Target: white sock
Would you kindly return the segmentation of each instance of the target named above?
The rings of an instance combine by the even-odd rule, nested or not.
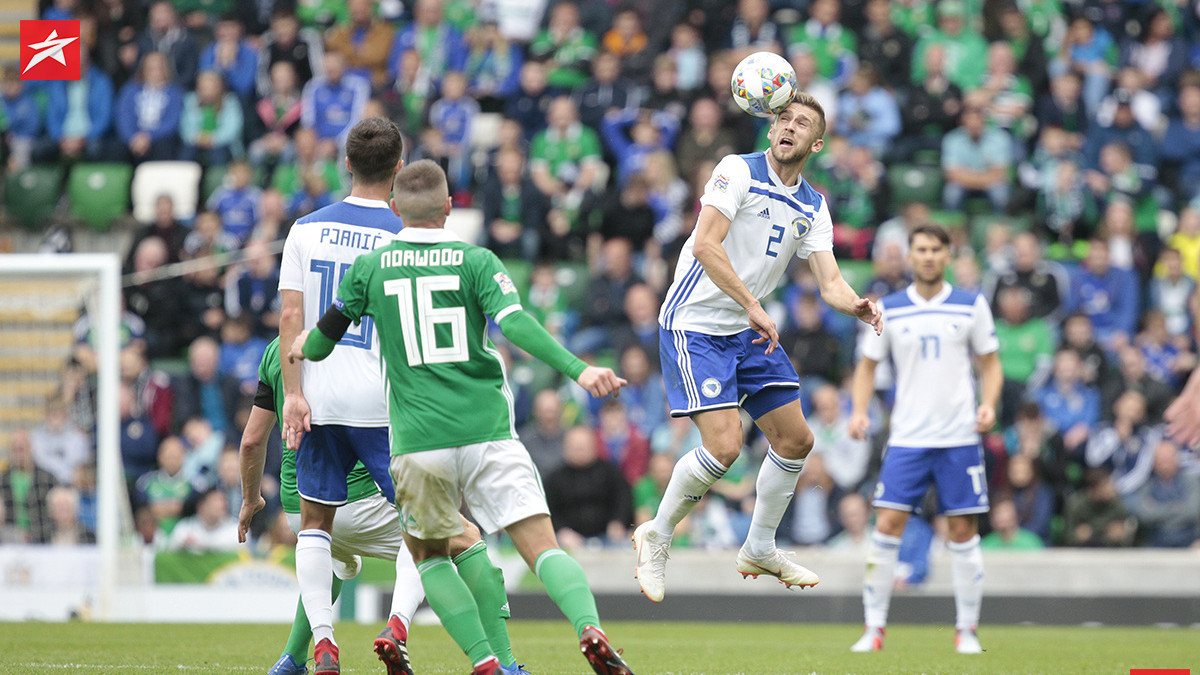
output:
[[[295,553],[297,577],[304,606],[311,627],[315,644],[326,638],[336,644],[333,635],[333,612],[331,594],[333,571],[331,552],[331,535],[319,529],[306,529],[299,533]]]
[[[947,545],[952,553],[952,578],[956,608],[956,629],[973,629],[978,626],[983,592],[983,558],[980,546],[980,537],[976,535],[967,541],[959,543],[949,541]]]
[[[752,518],[744,548],[750,556],[765,556],[776,549],[775,535],[781,520],[794,494],[799,475],[805,465],[805,459],[788,460],[780,457],[770,446],[759,470],[756,483],[756,500]]]
[[[675,527],[696,505],[712,485],[725,474],[726,468],[704,448],[700,446],[687,453],[676,462],[673,473],[659,506],[652,528],[661,537],[669,540],[673,535]]]
[[[868,628],[882,628],[886,626],[894,580],[894,570],[898,558],[901,538],[874,531],[871,536],[867,557],[863,591],[863,599],[865,623]]]
[[[411,620],[421,602],[424,598],[424,592],[419,573],[409,551],[403,544],[397,552],[396,569],[396,582],[393,594],[390,615],[399,617],[406,629],[411,625]]]

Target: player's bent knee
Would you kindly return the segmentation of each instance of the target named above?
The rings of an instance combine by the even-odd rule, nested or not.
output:
[[[772,443],[773,450],[780,456],[786,459],[801,459],[806,458],[813,448],[815,441],[814,433],[805,425],[803,430],[790,437],[782,439]]]

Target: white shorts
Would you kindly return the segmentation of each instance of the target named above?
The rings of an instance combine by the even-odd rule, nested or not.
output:
[[[376,494],[338,507],[333,523],[331,553],[334,560],[352,566],[351,560],[354,554],[394,561],[402,551],[405,556],[409,555],[405,547],[398,512],[381,494]],[[297,534],[301,525],[301,514],[287,513],[288,526]]]
[[[539,475],[525,447],[518,440],[500,440],[449,448],[394,455],[389,465],[401,514],[401,525],[408,534],[420,540],[450,539],[464,531],[459,511],[464,500],[482,530],[492,533],[534,515],[548,515],[549,511]]]

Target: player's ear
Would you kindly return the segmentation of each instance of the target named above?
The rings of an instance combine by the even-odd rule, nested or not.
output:
[[[452,196],[447,196],[444,204],[444,208],[443,212],[445,216],[449,216],[452,210]]]
[[[392,173],[393,177],[401,170],[404,165],[404,160],[402,159],[397,162]]]
[[[398,209],[394,195],[389,198],[389,205],[392,211],[395,215],[399,217],[401,215]]]
[[[345,159],[345,163],[347,171],[353,176],[353,172],[349,159],[348,155]]]
[[[823,138],[819,138],[812,144],[811,149],[811,153],[819,153],[823,149],[824,145]]]

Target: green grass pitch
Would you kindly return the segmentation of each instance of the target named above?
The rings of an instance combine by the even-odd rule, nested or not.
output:
[[[859,636],[859,627],[848,625],[612,622],[605,629],[638,675],[911,674],[1127,674],[1131,668],[1189,668],[1200,674],[1200,630],[1193,628],[1107,628],[1023,626],[984,626],[979,634],[987,652],[976,657],[954,654],[950,626],[891,626],[885,652],[874,654],[850,654],[847,647]],[[265,673],[280,653],[288,628],[277,625],[197,625],[0,623],[0,673],[16,675],[78,672],[97,673]],[[513,621],[510,626],[515,653],[534,675],[558,675],[590,673],[567,622]],[[470,672],[466,659],[440,627],[416,626],[408,644],[417,675]],[[343,673],[383,673],[370,647],[379,627],[342,623],[337,626]]]

